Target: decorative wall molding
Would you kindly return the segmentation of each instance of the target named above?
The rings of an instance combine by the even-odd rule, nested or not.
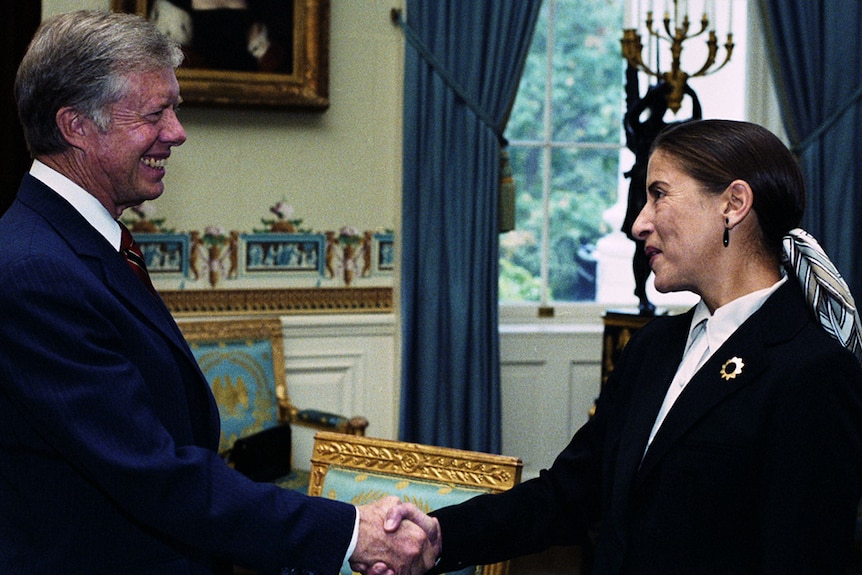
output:
[[[337,230],[318,231],[301,227],[303,220],[292,216],[293,207],[281,202],[269,209],[278,219],[261,219],[264,227],[250,231],[230,230],[218,225],[210,225],[203,230],[177,231],[168,227],[164,218],[154,218],[154,206],[146,203],[132,208],[123,222],[132,232],[142,252],[149,272],[157,289],[232,289],[270,287],[273,283],[285,287],[346,287],[391,286],[396,264],[395,259],[394,232],[385,230],[360,230],[351,226],[343,226]]]
[[[373,287],[257,289],[177,290],[160,290],[161,297],[174,315],[250,314],[294,314],[327,313],[391,313],[393,309],[393,287]]]

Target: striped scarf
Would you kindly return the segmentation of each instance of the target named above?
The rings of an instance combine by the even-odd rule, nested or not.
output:
[[[800,284],[813,313],[827,333],[837,340],[846,348],[853,353],[862,364],[862,323],[853,297],[847,284],[815,238],[799,227],[790,231],[783,239],[785,264],[793,270]]]

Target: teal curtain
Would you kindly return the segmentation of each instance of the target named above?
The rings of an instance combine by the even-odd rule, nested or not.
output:
[[[405,53],[401,310],[403,323],[400,436],[403,440],[496,453],[500,452],[500,383],[498,319],[498,210],[499,164],[503,127],[517,87],[541,1],[495,2],[452,0],[407,0],[402,27],[407,38]]]
[[[808,188],[808,202],[802,226],[818,239],[850,286],[858,302],[862,296],[862,163],[862,4],[856,0],[762,0],[761,9],[766,19],[768,38],[777,66],[777,77],[785,122],[794,152],[798,155]]]

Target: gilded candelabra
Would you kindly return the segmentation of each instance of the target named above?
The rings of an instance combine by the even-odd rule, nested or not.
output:
[[[688,78],[708,75],[721,69],[730,61],[734,46],[732,31],[728,30],[725,46],[726,54],[722,63],[714,68],[719,49],[714,14],[710,17],[708,13],[710,5],[713,13],[716,0],[706,0],[699,30],[693,32],[687,9],[680,15],[679,0],[673,0],[673,21],[671,17],[671,11],[666,8],[663,17],[663,30],[655,25],[652,5],[646,12],[646,30],[650,41],[655,41],[657,50],[662,41],[670,43],[671,66],[669,70],[662,72],[656,62],[654,69],[651,62],[645,62],[642,55],[643,47],[641,35],[637,28],[624,28],[621,42],[623,56],[631,66],[649,75],[665,81],[671,87],[667,99],[669,108],[675,113],[679,110]],[[681,69],[681,55],[684,42],[705,35],[708,51],[704,65],[694,73],[687,73]]]

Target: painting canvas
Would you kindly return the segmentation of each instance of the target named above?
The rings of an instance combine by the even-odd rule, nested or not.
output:
[[[177,74],[185,102],[212,105],[300,108],[321,111],[329,106],[328,80],[329,0],[292,1],[288,0],[112,0],[113,10],[135,13],[145,17],[182,46],[186,59]]]

